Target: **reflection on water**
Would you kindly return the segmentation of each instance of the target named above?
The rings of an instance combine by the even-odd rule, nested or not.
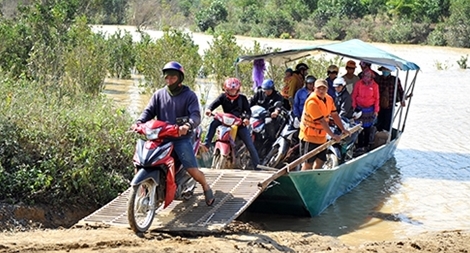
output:
[[[131,115],[135,118],[139,115],[147,103],[151,95],[143,93],[139,87],[139,85],[141,78],[140,76],[133,76],[133,79],[127,80],[118,79],[114,78],[107,78],[105,81],[105,89],[103,93],[108,95],[118,104],[125,107],[129,111]]]
[[[436,48],[416,46],[394,46],[381,44],[380,47],[414,62],[422,67],[418,77],[405,130],[393,158],[349,193],[341,197],[320,215],[312,218],[303,218],[280,216],[271,216],[255,214],[244,214],[241,218],[259,223],[268,230],[308,231],[328,235],[337,236],[346,243],[357,244],[371,240],[389,240],[402,238],[427,231],[462,229],[470,230],[470,159],[470,113],[468,84],[470,79],[470,70],[459,70],[455,63],[462,54],[469,54],[470,50]],[[122,105],[128,107],[131,112],[139,114],[150,97],[142,97],[135,81],[110,80],[107,83],[105,92]],[[448,63],[450,69],[442,71],[436,71],[435,62]]]

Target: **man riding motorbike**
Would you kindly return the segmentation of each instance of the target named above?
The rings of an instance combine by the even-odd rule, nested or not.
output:
[[[146,107],[136,122],[131,129],[136,129],[137,125],[144,123],[156,117],[159,120],[168,122],[171,124],[177,124],[177,119],[186,117],[190,117],[188,121],[179,127],[179,133],[180,137],[170,139],[173,143],[175,152],[182,164],[184,169],[202,186],[206,203],[209,207],[214,203],[215,199],[212,191],[203,173],[198,168],[197,161],[193,149],[191,137],[188,131],[197,127],[201,121],[200,108],[198,99],[195,93],[189,87],[182,84],[184,77],[184,70],[182,65],[177,62],[173,61],[167,63],[162,70],[166,83],[166,87],[158,90],[154,93]]]
[[[224,88],[225,92],[219,95],[207,108],[205,112],[207,116],[211,115],[213,110],[220,106],[222,106],[224,112],[232,114],[243,119],[244,125],[239,127],[237,131],[237,136],[243,141],[249,152],[254,169],[256,170],[259,163],[259,157],[251,138],[250,133],[247,127],[249,124],[249,120],[251,112],[248,100],[245,95],[238,93],[240,92],[241,82],[236,78],[227,78],[224,83]],[[221,121],[213,120],[210,125],[202,147],[208,149],[210,146],[216,130],[221,123]]]

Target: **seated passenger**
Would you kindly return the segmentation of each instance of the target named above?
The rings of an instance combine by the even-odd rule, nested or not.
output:
[[[336,108],[340,117],[344,117],[348,119],[351,119],[354,111],[352,105],[352,100],[351,96],[345,86],[347,84],[346,83],[343,77],[338,77],[340,78],[336,78],[333,82],[333,87],[335,88],[336,92],[335,91],[336,96],[334,100]]]
[[[280,102],[281,106],[283,103],[283,98],[278,91],[275,90],[274,82],[270,79],[266,79],[262,84],[262,89],[257,91],[254,96],[250,100],[250,107],[258,105],[270,111],[272,120],[270,124],[266,125],[265,129],[267,134],[270,139],[274,139],[277,138],[276,133],[279,127],[279,123],[276,119],[280,112],[281,112],[281,108],[275,107],[276,102]]]

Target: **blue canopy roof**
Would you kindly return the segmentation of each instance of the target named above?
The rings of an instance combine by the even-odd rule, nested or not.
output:
[[[237,60],[237,64],[244,62],[250,62],[257,59],[264,59],[269,61],[274,64],[281,64],[286,62],[294,61],[305,57],[312,56],[317,51],[322,51],[354,59],[368,62],[379,65],[393,66],[401,70],[418,70],[420,69],[418,65],[412,62],[407,61],[401,58],[369,44],[357,39],[347,41],[316,46],[288,50],[269,53],[260,55],[244,56],[240,56]]]

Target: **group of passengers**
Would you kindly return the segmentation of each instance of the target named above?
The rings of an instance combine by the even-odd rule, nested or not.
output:
[[[339,118],[353,119],[353,115],[360,115],[354,120],[361,121],[363,129],[358,137],[356,152],[360,154],[368,151],[369,144],[373,138],[371,131],[374,126],[377,131],[390,131],[392,120],[392,109],[396,102],[405,106],[403,89],[399,78],[391,75],[393,67],[382,66],[377,69],[383,73],[380,75],[371,69],[371,63],[360,61],[361,72],[355,76],[356,66],[356,61],[350,60],[345,65],[346,74],[338,78],[339,68],[335,65],[330,65],[327,69],[327,77],[323,79],[317,79],[313,76],[307,74],[308,66],[303,63],[297,65],[295,72],[290,69],[286,70],[285,86],[282,90],[285,99],[292,101],[293,115],[300,120],[300,130],[299,137],[301,141],[301,155],[327,142],[326,135],[330,135],[335,140],[342,138],[334,134],[329,128],[331,118],[343,133],[349,134]],[[321,168],[326,159],[326,149],[310,159],[303,165],[302,170],[315,169]],[[298,77],[289,77],[289,72],[297,73],[305,76],[304,87],[298,89],[297,83]],[[395,101],[394,102],[395,81],[398,88]]]
[[[358,137],[356,149],[357,153],[363,153],[367,151],[371,140],[371,130],[375,124],[377,131],[389,131],[392,121],[392,113],[394,90],[396,77],[391,75],[391,67],[381,66],[378,70],[382,72],[381,76],[371,69],[371,64],[363,61],[359,64],[363,71],[356,75],[356,61],[350,60],[345,65],[346,74],[338,78],[339,68],[335,65],[330,65],[327,69],[327,77],[323,79],[318,79],[308,73],[309,67],[304,63],[300,63],[295,66],[295,70],[288,68],[285,72],[284,85],[280,93],[276,90],[273,80],[267,78],[251,99],[240,93],[241,82],[236,78],[228,78],[224,84],[224,92],[215,99],[206,109],[206,115],[210,115],[217,107],[222,106],[223,111],[242,118],[244,125],[239,128],[238,135],[249,151],[253,166],[256,168],[260,161],[259,157],[247,128],[251,114],[250,107],[258,105],[271,110],[271,116],[274,120],[278,115],[281,109],[275,107],[276,102],[281,102],[287,110],[291,110],[296,122],[300,125],[299,139],[301,140],[301,154],[305,154],[326,142],[326,134],[339,141],[341,137],[333,133],[330,128],[330,122],[331,118],[343,133],[349,134],[342,123],[341,118],[352,119],[354,112],[360,112],[356,120],[361,122],[363,129]],[[326,159],[326,149],[304,163],[302,170],[316,169],[321,168]],[[210,147],[216,128],[221,124],[214,120],[210,125],[202,146],[205,150]],[[397,100],[404,107],[403,89],[398,78]]]

